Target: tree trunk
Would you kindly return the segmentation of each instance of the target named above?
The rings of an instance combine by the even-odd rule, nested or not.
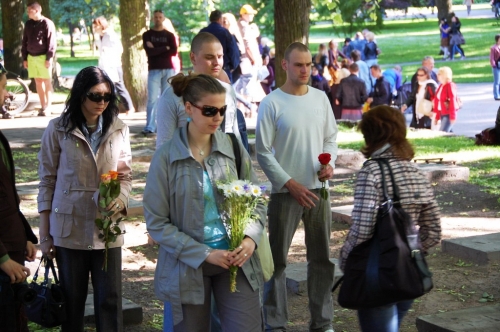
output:
[[[438,11],[438,18],[446,17],[449,22],[450,22],[452,10],[452,0],[436,0],[436,4]]]
[[[24,29],[23,14],[25,9],[22,0],[1,0],[2,22],[3,39],[4,47],[4,61],[6,69],[20,75],[23,71],[22,57],[21,52],[23,31]]]
[[[286,49],[292,42],[301,42],[308,46],[309,18],[309,14],[311,6],[311,0],[274,0],[275,24],[276,68],[275,74],[276,84],[277,87],[283,85],[286,79],[286,74],[281,68],[281,63]]]
[[[69,21],[68,20],[68,25],[70,37],[70,57],[75,57],[74,46],[74,38],[73,34],[74,28],[75,26]]]
[[[129,91],[136,111],[145,111],[147,102],[147,58],[144,53],[142,42],[142,35],[147,29],[148,24],[149,6],[147,0],[120,0],[120,16],[122,41],[124,52],[122,56],[122,60],[124,73],[124,82],[126,87]]]

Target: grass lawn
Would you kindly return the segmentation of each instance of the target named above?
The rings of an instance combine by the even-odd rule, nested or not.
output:
[[[489,193],[500,196],[500,149],[496,146],[476,146],[473,140],[460,136],[442,136],[438,133],[430,131],[408,131],[407,137],[414,147],[415,151],[415,158],[444,158],[445,161],[453,160],[463,166],[469,167],[470,171],[470,178],[469,182],[482,186]],[[342,124],[339,124],[339,129],[338,142],[339,148],[358,150],[365,144],[361,133],[357,132],[355,128],[349,128]]]
[[[73,49],[75,53],[75,57],[70,56],[70,45],[58,46],[57,51],[57,60],[61,66],[61,76],[74,76],[82,69],[89,66],[93,66],[97,65],[98,61],[98,54],[97,50],[94,55],[90,49],[87,41],[84,41],[78,44],[75,44]]]
[[[406,63],[420,63],[424,56],[430,55],[439,60],[439,31],[436,19],[432,18],[427,20],[401,20],[385,21],[382,29],[375,32],[378,46],[383,51],[379,58],[379,63],[384,69],[393,64],[403,64],[403,72],[403,76],[411,77],[418,68],[418,64],[412,65],[404,65]],[[468,83],[491,82],[491,68],[488,61],[490,47],[494,44],[494,38],[497,28],[497,23],[495,19],[463,18],[461,30],[466,40],[466,44],[462,46],[468,59],[444,62],[436,61],[436,68],[445,65],[451,67],[453,71],[454,81],[458,83]],[[318,48],[319,43],[326,43],[333,38],[343,45],[343,37],[336,36],[331,25],[316,25],[311,27],[310,34],[310,48],[314,54]]]
[[[381,30],[375,31],[378,44],[383,53],[379,56],[379,62],[384,69],[393,64],[403,64],[403,76],[411,77],[419,65],[407,63],[419,63],[424,55],[431,55],[438,59],[439,45],[439,34],[437,21],[434,17],[427,20],[422,19],[386,20]],[[462,83],[491,82],[491,69],[488,61],[489,49],[494,42],[494,36],[498,27],[495,19],[462,18],[462,32],[467,42],[463,47],[468,59],[460,61],[436,62],[436,68],[445,65],[452,68],[455,82]],[[75,45],[74,50],[77,57],[71,58],[68,45],[58,47],[58,60],[61,65],[63,76],[75,75],[84,67],[97,64],[97,51],[93,54],[89,47],[88,43],[85,39]],[[313,54],[316,52],[319,43],[326,43],[333,38],[339,41],[339,45],[343,44],[344,36],[335,35],[332,25],[328,24],[311,25],[310,34],[310,48]],[[183,64],[185,69],[190,68],[191,64],[189,58],[189,45],[184,43],[179,48]],[[479,4],[473,8],[479,8]],[[372,28],[369,24],[367,28]]]

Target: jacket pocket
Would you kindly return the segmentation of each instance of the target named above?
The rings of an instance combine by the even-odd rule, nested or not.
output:
[[[50,234],[55,237],[60,237],[64,238],[69,236],[71,232],[73,224],[73,211],[74,207],[73,204],[64,202],[53,203],[50,224]]]
[[[169,299],[173,289],[179,289],[179,284],[175,284],[174,279],[177,274],[177,281],[179,281],[178,274],[179,276],[179,261],[175,259],[173,255],[166,252],[166,250],[160,248],[159,254],[158,261],[155,273],[155,286],[157,295],[162,299]]]
[[[64,138],[62,146],[62,153],[65,155],[67,164],[74,167],[80,165],[80,159],[83,155],[82,149],[83,149],[82,143],[79,139],[72,135],[68,135],[68,136]]]

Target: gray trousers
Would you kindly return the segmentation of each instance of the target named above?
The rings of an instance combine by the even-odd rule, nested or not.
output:
[[[211,309],[212,291],[216,302],[222,329],[222,331],[233,332],[263,332],[263,315],[259,295],[259,290],[254,291],[240,267],[238,270],[236,280],[237,292],[231,293],[230,290],[229,271],[221,267],[204,262],[202,266],[203,272],[204,294],[204,305],[194,305],[182,304],[183,316],[183,320],[178,324],[174,326],[174,332],[210,332],[211,320]]]
[[[309,309],[311,317],[309,327],[310,331],[324,331],[332,328],[333,312],[333,304],[331,294],[334,277],[334,264],[329,261],[330,255],[329,243],[331,228],[331,222],[330,201],[315,202],[315,207],[311,209],[304,208],[288,193],[272,194],[268,209],[269,238],[275,267],[273,277],[265,284],[264,305],[264,311],[266,322],[266,331],[285,331],[288,321],[286,280],[285,269],[287,265],[287,258],[289,249],[300,220],[304,223],[307,264],[307,284],[309,303]],[[314,192],[319,198],[319,190],[310,190]]]

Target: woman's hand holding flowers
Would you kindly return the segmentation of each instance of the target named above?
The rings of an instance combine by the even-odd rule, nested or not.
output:
[[[229,252],[230,264],[234,266],[242,267],[248,259],[250,259],[256,248],[255,242],[249,237],[245,237],[238,248],[237,248],[231,252]]]
[[[113,215],[121,211],[125,208],[124,203],[120,198],[116,198],[109,203],[104,210],[110,212],[108,211],[113,211]]]
[[[219,266],[225,269],[229,269],[229,268],[231,264],[229,258],[229,252],[226,250],[219,250],[215,249],[210,252],[210,254],[206,257],[205,261],[213,265]]]

